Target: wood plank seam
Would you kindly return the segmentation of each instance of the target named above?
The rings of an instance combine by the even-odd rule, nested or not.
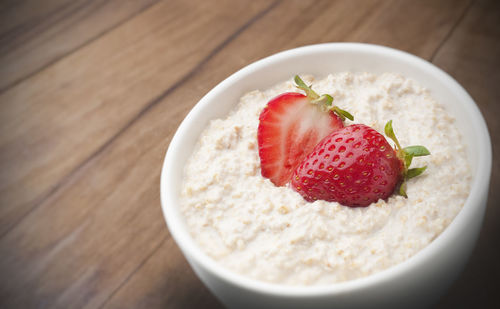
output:
[[[88,45],[104,36],[127,22],[150,8],[155,5],[158,4],[159,0],[157,0],[149,5],[139,10],[128,17],[109,28],[99,33],[95,36],[63,54],[56,58],[48,62],[44,65],[23,77],[17,79],[0,89],[0,95],[12,88],[16,86],[26,80],[36,75],[51,66],[68,57],[80,49]],[[96,10],[98,8],[94,8],[91,12]],[[99,7],[103,5],[105,3],[101,3]],[[65,16],[69,14],[65,14]],[[59,19],[63,19],[62,17]]]
[[[220,44],[196,66],[185,77],[181,78],[178,82],[154,99],[133,119],[116,135],[112,137],[112,140],[116,139],[121,134],[144,114],[154,106],[160,102],[172,92],[186,82],[201,69],[203,65],[207,62],[221,50],[237,37],[250,26],[264,16],[279,4],[281,0],[272,2],[272,4],[262,11],[258,13]],[[114,289],[98,309],[103,309],[106,305],[113,297],[147,262],[152,257],[153,257],[162,246],[172,235],[166,235],[159,243],[138,265],[137,267],[133,269],[129,275]]]
[[[153,107],[160,102],[172,92],[186,82],[200,70],[203,66],[206,63],[220,51],[243,32],[254,23],[264,16],[278,5],[282,1],[280,0],[275,1],[269,6],[257,14],[248,21],[233,33],[225,40],[211,51],[206,57],[181,79],[149,103],[121,130],[114,136],[110,139],[110,143],[106,143],[108,145],[122,134],[148,111]],[[104,308],[106,305],[121,288],[133,277],[162,246],[164,242],[172,236],[167,234],[159,243],[131,272],[109,295],[99,308],[100,309]]]
[[[465,18],[467,14],[470,10],[473,5],[478,1],[476,0],[471,0],[470,2],[464,10],[464,11],[461,15],[457,20],[450,30],[443,39],[431,56],[429,60],[429,62],[434,62],[436,56],[440,50],[446,43],[452,35],[457,27],[458,27]]]
[[[103,302],[99,308],[97,309],[101,309],[105,307],[106,305],[121,288],[144,266],[150,258],[156,254],[157,252],[162,246],[171,236],[169,235],[164,237],[154,249],[133,269],[130,273],[109,295]]]
[[[43,24],[41,19],[34,21],[32,27],[29,23],[21,25],[9,31],[0,38],[0,40],[7,38],[10,36],[17,36],[19,32],[23,30],[28,27],[33,28],[37,30],[25,37],[21,40],[15,41],[5,48],[14,48],[30,40],[37,35],[53,25],[58,23],[62,21],[69,16],[73,15],[74,13],[84,9],[87,3],[84,2],[76,6],[71,6],[75,2],[69,3],[51,12],[47,15],[42,18],[50,20],[50,17],[55,15],[56,17],[49,23]],[[100,2],[100,3],[83,15],[86,16],[93,12],[97,10],[104,5],[104,2]],[[57,16],[59,12],[63,13],[59,16]]]
[[[77,19],[72,23],[74,23],[84,18],[97,11],[102,7],[104,6],[106,1],[102,1],[97,3],[97,5],[93,6]],[[58,19],[54,22],[56,23],[63,20],[68,16],[72,15],[73,13],[78,11],[85,7],[83,4],[82,6],[78,7],[63,15]],[[56,34],[58,33],[54,33],[53,35],[48,38],[58,35]],[[124,20],[125,21],[129,20],[132,16]]]
[[[74,3],[69,2],[44,16],[43,16],[38,19],[26,22],[6,31],[6,32],[0,34],[0,42],[8,39],[11,37],[16,37],[21,33],[27,28],[36,28],[41,27],[42,21],[44,19],[49,19],[53,16],[58,14],[60,12],[64,11]],[[63,18],[58,18],[53,22],[46,25],[45,29],[55,23],[59,22]],[[70,11],[70,13],[81,8],[81,5]],[[68,13],[63,13],[62,17],[68,16]],[[43,28],[39,30],[44,30]],[[36,31],[39,33],[40,31]],[[15,44],[12,45],[16,46]]]
[[[237,37],[245,30],[255,22],[264,16],[281,2],[281,0],[275,1],[265,9],[254,16],[229,36],[222,43],[217,46],[190,71],[177,82],[148,103],[127,123],[105,143],[80,164],[71,171],[65,176],[50,190],[44,195],[40,197],[31,209],[30,209],[8,228],[0,237],[0,240],[11,231],[31,213],[35,210],[54,194],[79,171],[89,164],[95,158],[102,153],[118,138],[139,119],[152,108],[160,102],[171,93],[190,79],[211,59],[221,50]],[[57,61],[61,60],[63,58],[59,58]]]

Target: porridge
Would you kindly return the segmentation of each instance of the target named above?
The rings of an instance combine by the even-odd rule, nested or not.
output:
[[[386,121],[391,120],[401,145],[421,144],[426,146],[433,155],[413,159],[418,166],[428,165],[425,173],[408,181],[406,191],[408,198],[393,194],[386,200],[379,200],[367,207],[350,208],[337,203],[320,200],[309,203],[288,185],[279,187],[261,175],[257,135],[260,113],[270,99],[284,92],[299,92],[291,79],[264,91],[253,91],[244,95],[233,111],[224,119],[213,120],[201,135],[197,145],[186,166],[181,196],[181,208],[192,236],[205,253],[227,268],[237,273],[262,281],[290,285],[321,285],[350,280],[378,272],[406,260],[427,245],[445,229],[461,209],[468,195],[471,176],[461,138],[452,118],[431,96],[429,92],[414,81],[392,73],[377,75],[366,73],[338,73],[319,80],[307,75],[305,79],[319,93],[327,93],[333,96],[334,104],[354,115],[355,119],[345,124],[363,123],[383,134]]]

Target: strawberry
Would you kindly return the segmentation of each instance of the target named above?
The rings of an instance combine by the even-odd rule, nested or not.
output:
[[[346,117],[353,120],[353,116],[332,104],[333,98],[329,95],[320,96],[302,81],[299,76],[294,76],[297,87],[305,91],[306,95],[294,92],[284,93],[270,100],[267,105],[262,111],[259,118],[258,137],[258,143],[262,177],[268,178],[277,186],[282,186],[288,183],[295,168],[316,145],[319,141],[332,132],[344,127],[343,121]]]
[[[406,180],[419,175],[425,171],[426,167],[409,169],[413,157],[429,155],[429,151],[424,146],[411,146],[402,149],[392,129],[392,120],[386,124],[385,134],[395,142],[396,148],[392,148],[385,138],[375,130],[363,124],[350,125],[334,132],[323,139],[303,161],[294,172],[291,184],[294,189],[310,202],[317,200],[334,201],[346,206],[367,206],[380,199],[387,199],[395,190],[396,186],[400,184],[399,194],[405,196]]]

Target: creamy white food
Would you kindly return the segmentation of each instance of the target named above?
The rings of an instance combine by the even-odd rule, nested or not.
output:
[[[338,73],[318,81],[309,75],[304,78],[319,94],[328,93],[335,97],[333,103],[355,115],[355,123],[364,123],[383,133],[384,124],[392,118],[394,129],[402,145],[424,145],[431,151],[431,156],[414,159],[412,167],[429,166],[424,174],[409,181],[407,189],[408,199],[394,195],[386,201],[380,200],[365,208],[349,208],[334,202],[317,201],[310,204],[289,187],[277,187],[261,176],[257,140],[258,116],[269,100],[282,92],[297,91],[291,79],[265,91],[253,91],[244,95],[233,111],[224,119],[213,120],[201,135],[197,147],[187,163],[182,187],[181,208],[192,236],[205,252],[223,266],[245,276],[268,282],[290,285],[322,285],[354,279],[378,272],[408,259],[435,239],[450,223],[461,209],[468,195],[471,177],[464,146],[453,119],[431,96],[429,92],[414,81],[395,74]]]

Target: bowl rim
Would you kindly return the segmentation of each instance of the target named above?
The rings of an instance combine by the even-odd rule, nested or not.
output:
[[[476,211],[475,206],[483,197],[481,188],[488,188],[492,162],[492,152],[490,138],[486,124],[480,111],[474,101],[462,86],[449,75],[431,63],[421,58],[403,51],[383,46],[363,43],[325,43],[305,46],[280,52],[252,63],[234,73],[211,89],[193,108],[181,123],[168,146],[161,173],[160,187],[162,211],[169,230],[172,236],[191,265],[191,258],[213,275],[225,281],[244,289],[267,295],[302,298],[307,297],[328,296],[344,294],[389,281],[408,273],[439,252],[441,247],[448,243],[448,239],[453,239],[468,222],[468,218]],[[321,51],[360,51],[386,54],[417,66],[440,79],[459,96],[464,98],[464,107],[473,119],[475,125],[474,129],[480,137],[479,145],[482,150],[478,155],[477,173],[484,177],[474,177],[471,186],[469,195],[463,207],[445,230],[426,246],[414,255],[402,262],[386,269],[367,276],[351,280],[327,285],[303,286],[292,286],[261,281],[236,273],[224,267],[204,253],[181,223],[182,215],[177,215],[174,209],[177,205],[170,207],[174,202],[172,195],[179,194],[171,191],[169,183],[177,181],[167,170],[167,166],[176,165],[172,155],[182,142],[182,137],[190,125],[194,116],[201,108],[230,85],[253,71],[288,57]]]

